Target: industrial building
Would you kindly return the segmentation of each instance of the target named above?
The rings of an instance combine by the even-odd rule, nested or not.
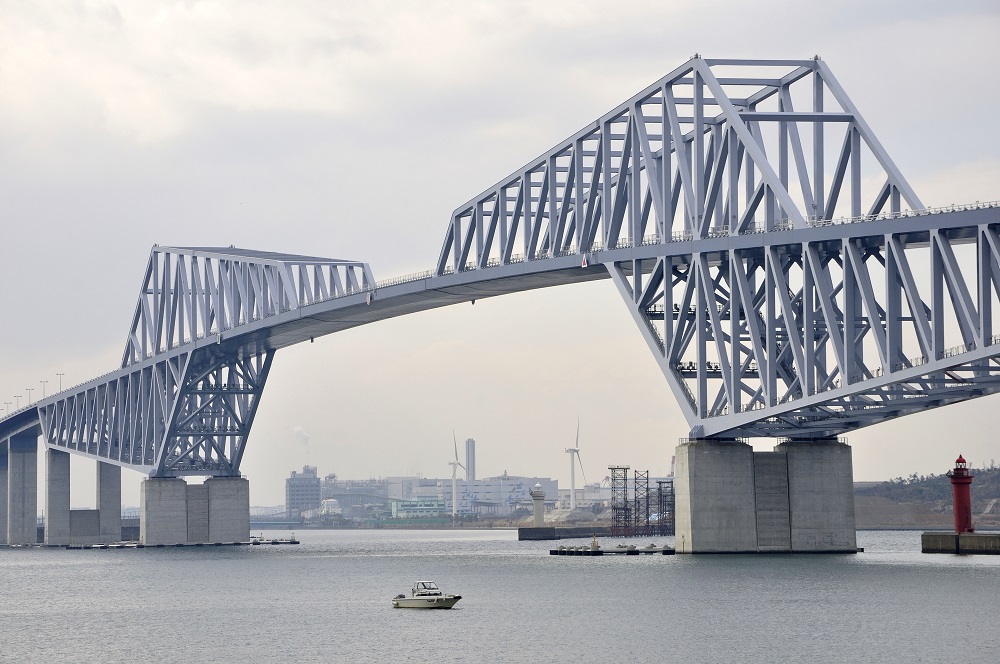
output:
[[[418,498],[416,499],[392,501],[391,513],[393,518],[404,519],[441,517],[450,513],[446,506],[444,501],[436,498]]]
[[[463,514],[476,514],[486,516],[509,516],[518,508],[530,509],[532,502],[530,493],[534,484],[540,484],[547,495],[554,501],[558,491],[558,482],[550,478],[527,477],[504,474],[500,476],[471,481],[456,480],[457,511]],[[435,500],[444,502],[444,511],[450,515],[452,508],[452,482],[450,478],[442,479],[411,477],[389,477],[387,481],[387,495],[390,500],[409,501]]]
[[[595,482],[576,489],[576,498],[575,503],[578,508],[582,507],[589,508],[596,506],[606,507],[610,505],[612,497],[612,493],[611,486]],[[571,489],[566,488],[558,490],[558,507],[561,509],[566,509],[571,505],[570,495]]]
[[[305,465],[301,473],[292,471],[285,483],[285,498],[286,514],[288,518],[297,518],[305,511],[318,509],[321,502],[321,481],[318,475],[316,467]]]
[[[304,466],[302,473],[292,472],[286,483],[286,509],[288,518],[329,517],[333,512],[321,509],[321,501],[336,500],[337,516],[352,519],[383,518],[391,514],[392,518],[407,519],[458,514],[477,517],[509,517],[519,509],[532,509],[531,490],[538,483],[547,496],[546,504],[551,508],[555,506],[558,494],[558,482],[550,478],[527,477],[508,474],[482,479],[476,477],[476,440],[468,437],[465,441],[465,464],[458,463],[457,444],[455,452],[457,467],[465,469],[465,478],[427,478],[416,476],[403,476],[364,480],[340,480],[333,472],[320,479],[316,467]],[[591,500],[604,499],[601,486],[595,486],[579,490]]]

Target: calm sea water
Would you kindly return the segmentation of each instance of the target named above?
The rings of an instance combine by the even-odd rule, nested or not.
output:
[[[552,543],[519,543],[511,531],[302,531],[299,546],[84,551],[0,549],[0,660],[7,662],[236,662],[281,660],[296,662],[902,662],[1000,661],[1000,558],[920,554],[918,532],[860,532],[858,539],[867,552],[856,555],[557,557],[546,554]],[[445,591],[464,595],[452,611],[393,610],[388,600],[418,578],[436,580]]]

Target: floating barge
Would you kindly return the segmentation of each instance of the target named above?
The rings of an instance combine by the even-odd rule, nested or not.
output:
[[[576,539],[596,535],[604,537],[610,535],[610,528],[603,526],[585,526],[581,527],[561,526],[550,526],[546,527],[518,527],[518,541],[535,541],[569,539]]]
[[[590,545],[589,546],[567,547],[563,546],[550,550],[550,555],[565,556],[594,556],[617,555],[674,555],[676,551],[672,548],[666,547],[649,546],[640,548],[634,546],[620,547],[604,549]]]

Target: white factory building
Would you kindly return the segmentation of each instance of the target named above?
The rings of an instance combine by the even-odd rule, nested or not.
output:
[[[547,502],[555,502],[558,491],[558,482],[550,478],[528,477],[505,474],[501,476],[472,480],[456,479],[457,512],[464,514],[480,514],[490,516],[504,516],[510,514],[519,507],[530,509],[532,502],[530,493],[535,484],[540,484],[547,497]],[[443,506],[443,513],[452,514],[452,480],[447,478],[389,477],[387,481],[388,498],[395,501],[411,501],[422,506],[429,505],[428,501],[436,501]],[[407,505],[398,505],[398,511],[408,511]]]
[[[605,485],[595,482],[584,486],[576,488],[576,499],[575,503],[578,508],[583,507],[592,507],[596,505],[603,507],[610,506],[612,498],[612,493],[610,485]],[[557,507],[560,509],[568,509],[570,505],[570,488],[565,488],[558,491],[558,496]]]

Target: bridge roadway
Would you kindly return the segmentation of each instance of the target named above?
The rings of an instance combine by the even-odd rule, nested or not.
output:
[[[194,341],[193,349],[215,344],[234,349],[252,347],[275,350],[351,328],[409,314],[487,298],[537,289],[611,278],[610,266],[619,265],[630,276],[633,261],[643,261],[646,273],[652,270],[652,262],[661,257],[687,258],[696,251],[715,264],[736,250],[760,250],[775,243],[774,233],[779,234],[781,245],[823,244],[823,228],[832,250],[840,251],[844,235],[841,225],[721,237],[692,240],[598,250],[450,273],[439,276],[430,275],[375,288],[306,306],[252,322],[222,333],[218,340],[206,339]],[[944,209],[897,219],[875,219],[851,228],[852,234],[875,237],[897,235],[912,248],[926,247],[928,233],[939,228],[949,228],[949,239],[956,243],[974,242],[979,225],[996,224],[1000,216],[994,207]]]
[[[694,252],[706,256],[709,263],[718,264],[733,252],[761,251],[778,243],[782,252],[808,244],[839,252],[846,236],[879,240],[887,236],[899,237],[909,249],[927,248],[931,232],[945,228],[953,244],[975,243],[978,229],[1000,222],[1000,210],[991,205],[971,205],[912,212],[900,218],[880,218],[758,233],[603,249],[454,272],[436,276],[431,271],[377,282],[372,287],[267,316],[203,337],[51,395],[0,419],[0,437],[6,437],[39,426],[38,409],[57,403],[67,395],[83,393],[157,363],[166,358],[200,350],[219,350],[225,353],[273,351],[333,333],[400,316],[482,299],[537,289],[611,278],[616,266],[629,277],[637,264],[646,275],[652,271],[656,260],[667,256],[687,262]],[[997,354],[989,343],[959,356],[940,359],[941,369],[958,366]],[[928,373],[933,367],[919,364],[895,373],[869,379],[869,384],[885,384]],[[823,401],[850,391],[849,385],[812,395],[811,401]],[[841,418],[839,431],[831,431],[830,435],[856,428],[856,424]],[[907,408],[908,413],[926,408],[928,404],[915,402]],[[759,413],[748,412],[743,419],[750,422],[761,417]],[[136,469],[147,473],[150,468],[139,463]],[[703,419],[695,418],[691,425],[704,424]],[[725,431],[713,431],[711,435],[726,435]],[[269,252],[254,252],[265,257]]]
[[[664,256],[685,258],[691,256],[696,242],[697,251],[715,261],[735,250],[762,249],[774,243],[770,232],[753,234],[596,250],[435,276],[430,272],[378,281],[374,287],[256,320],[189,343],[172,350],[171,355],[204,348],[276,350],[348,329],[405,315],[486,298],[538,289],[610,278],[609,265],[621,264],[629,275],[633,261],[644,261],[649,272],[648,262]],[[850,229],[859,236],[882,237],[893,234],[901,236],[911,248],[928,247],[927,233],[939,228],[949,228],[949,238],[959,243],[975,241],[977,228],[981,225],[997,224],[1000,216],[994,207],[972,205],[967,208],[943,208],[898,219],[873,219]],[[56,402],[66,394],[84,391],[162,358],[158,355],[147,358],[142,364],[113,371],[40,399],[0,419],[0,436],[8,436],[31,427],[38,420],[37,409]],[[806,242],[816,243],[815,228],[779,230],[781,245],[800,245]],[[839,250],[844,234],[839,225],[826,226],[830,247]]]

